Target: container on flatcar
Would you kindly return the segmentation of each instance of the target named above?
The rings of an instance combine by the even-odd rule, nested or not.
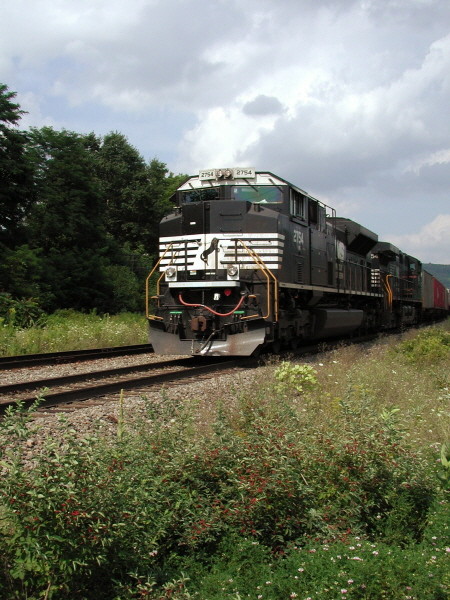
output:
[[[445,310],[448,306],[447,299],[447,291],[444,285],[440,281],[433,277],[433,289],[434,307],[436,308]]]
[[[434,278],[428,271],[424,270],[422,272],[422,310],[430,310],[434,308],[434,289],[433,282]]]

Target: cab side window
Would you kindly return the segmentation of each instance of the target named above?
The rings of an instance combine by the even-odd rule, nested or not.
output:
[[[326,211],[324,206],[320,205],[318,201],[310,199],[308,205],[308,209],[309,223],[320,231],[322,232],[326,232]]]
[[[305,197],[295,190],[291,189],[290,192],[290,211],[291,215],[303,219],[305,218]]]

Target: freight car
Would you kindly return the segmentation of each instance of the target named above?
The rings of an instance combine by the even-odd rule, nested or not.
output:
[[[174,210],[160,222],[160,257],[146,280],[146,308],[152,346],[157,354],[226,355],[250,355],[269,345],[275,351],[285,348],[294,348],[306,340],[317,340],[357,332],[370,332],[418,323],[426,316],[431,319],[443,314],[447,310],[441,300],[439,282],[423,270],[420,262],[389,243],[379,241],[377,234],[349,219],[337,217],[335,211],[300,188],[269,172],[258,172],[251,168],[204,170],[186,180],[174,194]]]
[[[449,292],[443,284],[432,275],[424,269],[422,269],[422,321],[434,321],[444,317],[449,312]]]

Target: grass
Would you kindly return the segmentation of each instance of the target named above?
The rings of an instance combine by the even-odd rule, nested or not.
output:
[[[99,315],[95,313],[85,314],[69,310],[60,310],[46,318],[44,326],[25,328],[19,328],[9,325],[0,325],[0,356],[8,356],[103,347],[128,345],[144,343],[148,342],[146,320],[142,315],[131,313],[124,313],[117,315]]]
[[[409,332],[399,342],[388,339],[361,352],[361,347],[343,347],[305,365],[275,360],[258,371],[255,377],[237,376],[231,389],[219,380],[211,383],[210,399],[164,390],[158,404],[144,399],[145,415],[136,415],[120,401],[116,438],[107,439],[97,434],[83,441],[62,422],[61,439],[48,439],[45,449],[31,464],[25,460],[32,422],[30,412],[12,412],[0,425],[2,484],[0,491],[0,598],[125,600],[137,598],[188,600],[288,599],[446,600],[450,587],[447,565],[450,552],[449,380],[450,352],[448,327],[421,332]]]

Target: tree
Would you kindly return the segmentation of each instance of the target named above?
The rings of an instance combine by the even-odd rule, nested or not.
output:
[[[0,84],[0,251],[6,247],[11,248],[24,241],[23,221],[32,202],[32,169],[27,158],[27,135],[16,128],[24,111],[20,110],[20,105],[12,101],[16,96],[16,92],[10,92],[5,84]]]
[[[134,249],[142,243],[142,233],[145,228],[146,215],[141,213],[144,206],[149,205],[151,210],[150,192],[147,171],[145,162],[136,149],[129,144],[125,136],[115,131],[105,136],[97,155],[97,169],[103,198],[105,213],[105,222],[107,230],[121,246],[127,243]]]
[[[23,112],[14,100],[17,94],[9,91],[6,85],[0,83],[0,290],[18,298],[31,296],[39,298],[47,310],[69,307],[80,309],[96,308],[101,311],[135,310],[142,306],[143,280],[158,249],[158,222],[170,208],[169,198],[182,177],[169,173],[166,165],[154,158],[149,165],[121,133],[112,132],[102,139],[93,133],[83,135],[68,131],[57,131],[49,127],[22,132],[17,127]]]
[[[109,263],[109,245],[103,220],[102,196],[95,174],[95,165],[92,154],[86,147],[84,137],[73,132],[56,130],[47,127],[31,130],[30,139],[32,146],[30,152],[34,166],[35,178],[36,202],[27,222],[29,240],[32,247],[40,249],[43,263],[43,271],[41,285],[49,309],[67,307],[82,309],[98,308],[105,311],[110,291],[104,269]]]
[[[168,198],[173,192],[182,176],[175,176],[168,172],[167,166],[155,158],[147,165],[144,159],[134,147],[130,145],[125,136],[115,131],[105,136],[97,154],[98,169],[105,205],[107,230],[122,246],[126,244],[134,251],[143,254],[152,255],[157,252],[158,238],[158,223],[170,208]]]

